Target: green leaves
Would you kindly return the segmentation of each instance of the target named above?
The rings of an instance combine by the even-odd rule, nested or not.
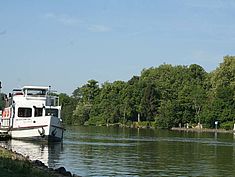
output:
[[[71,97],[63,93],[59,94],[60,101],[62,108],[61,116],[63,120],[64,123],[69,124],[74,124],[74,121],[73,112],[75,109],[78,102],[74,97]]]
[[[89,117],[92,105],[89,103],[84,103],[80,102],[76,107],[76,108],[73,113],[73,115],[75,118],[74,123],[80,125],[84,125],[85,122],[89,120],[90,117]]]
[[[226,56],[223,63],[213,72],[208,73],[200,66],[196,64],[192,64],[189,66],[173,66],[168,64],[164,64],[154,68],[144,69],[139,76],[133,76],[128,82],[120,81],[116,81],[112,83],[106,82],[99,86],[98,82],[94,80],[90,80],[84,85],[75,89],[72,96],[60,95],[63,107],[63,114],[67,123],[76,124],[82,124],[86,123],[94,125],[100,125],[131,122],[137,121],[140,114],[140,121],[157,121],[158,126],[164,128],[170,128],[173,126],[183,125],[187,123],[193,124],[202,123],[213,128],[215,119],[222,123],[229,121],[234,121],[235,113],[235,56]]]

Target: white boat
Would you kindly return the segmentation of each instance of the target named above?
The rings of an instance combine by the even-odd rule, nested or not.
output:
[[[62,125],[62,120],[60,116],[61,110],[61,106],[59,106],[59,98],[52,93],[50,87],[32,86],[25,86],[21,89],[14,89],[10,95],[9,93],[9,98],[5,98],[4,101],[5,107],[0,115],[0,124],[0,132],[7,132],[14,139],[35,139],[39,140],[60,141],[63,139],[63,135],[64,129]]]

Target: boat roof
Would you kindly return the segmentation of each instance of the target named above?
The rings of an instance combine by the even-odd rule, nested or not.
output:
[[[21,89],[38,89],[49,90],[49,86],[25,86]]]

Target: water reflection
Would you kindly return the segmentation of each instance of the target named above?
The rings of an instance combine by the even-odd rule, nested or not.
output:
[[[56,165],[60,159],[60,155],[63,151],[63,143],[60,142],[56,143],[49,143],[32,141],[28,141],[16,140],[12,139],[12,140],[5,142],[0,142],[1,145],[13,150],[25,156],[30,156],[28,157],[32,160],[39,160],[43,162],[46,165],[52,168],[54,168],[57,166]]]

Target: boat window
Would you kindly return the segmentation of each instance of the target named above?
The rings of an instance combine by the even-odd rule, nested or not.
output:
[[[44,89],[27,89],[27,95],[34,96],[45,96],[46,94],[46,90]]]
[[[32,117],[32,109],[30,108],[26,108],[20,107],[22,108],[18,108],[18,117]]]
[[[43,108],[34,108],[34,117],[38,117],[42,116],[43,112]]]
[[[53,116],[58,117],[58,109],[46,109],[46,116]]]

